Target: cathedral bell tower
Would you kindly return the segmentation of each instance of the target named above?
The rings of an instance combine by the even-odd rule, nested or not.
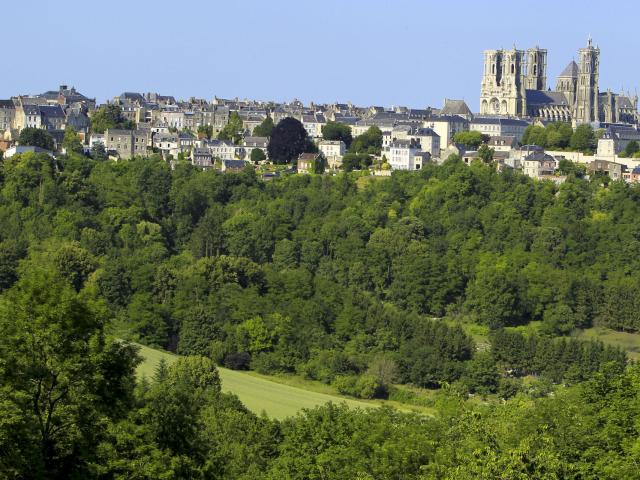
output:
[[[488,50],[484,52],[484,68],[480,99],[481,114],[490,115],[506,115],[517,116],[522,114],[522,64],[523,52],[515,48],[511,50]]]
[[[526,71],[524,84],[526,89],[531,90],[546,90],[547,86],[547,79],[546,75],[547,65],[547,50],[537,47],[528,49],[526,53]]]
[[[577,79],[576,100],[573,116],[577,124],[598,121],[599,117],[599,104],[598,100],[599,92],[599,63],[600,51],[598,47],[593,47],[591,38],[589,38],[587,47],[579,50],[579,63]]]

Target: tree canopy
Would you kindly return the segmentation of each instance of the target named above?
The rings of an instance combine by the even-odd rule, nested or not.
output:
[[[135,128],[135,123],[125,118],[122,113],[122,108],[116,104],[106,104],[101,106],[92,113],[90,118],[91,122],[91,128],[92,132],[101,134],[110,129],[126,129],[131,130]]]
[[[51,151],[53,151],[55,147],[54,139],[49,133],[42,129],[27,127],[22,129],[18,138],[18,143],[21,145],[39,147]]]
[[[231,141],[236,144],[240,143],[244,129],[242,120],[238,113],[234,111],[235,112],[231,112],[227,125],[219,132],[218,136],[218,140]]]
[[[287,117],[280,121],[273,130],[268,147],[269,158],[275,163],[282,164],[290,163],[296,159],[302,153],[309,152],[313,152],[315,148],[301,122],[296,119],[291,117]]]
[[[463,131],[455,133],[453,138],[453,142],[461,144],[470,149],[477,149],[483,142],[483,138],[481,132],[477,131]]]
[[[348,149],[349,148],[353,139],[352,140],[351,128],[347,125],[342,124],[337,122],[329,121],[322,127],[322,134],[324,139],[327,140],[343,141]]]
[[[270,116],[267,116],[260,125],[256,126],[253,131],[251,135],[258,137],[271,137],[273,130],[275,126],[273,120]]]

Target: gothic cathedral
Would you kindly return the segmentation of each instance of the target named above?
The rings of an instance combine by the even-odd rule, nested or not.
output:
[[[484,52],[484,68],[481,86],[480,113],[484,115],[493,115],[537,118],[548,121],[563,121],[575,124],[600,122],[611,123],[638,123],[637,96],[612,94],[610,91],[599,93],[599,71],[600,51],[589,38],[587,46],[579,50],[579,65],[572,61],[557,78],[555,92],[547,88],[547,50],[536,47],[524,51],[514,48],[510,50],[488,50]]]

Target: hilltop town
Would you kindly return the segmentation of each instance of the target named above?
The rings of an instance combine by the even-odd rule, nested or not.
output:
[[[125,92],[102,105],[67,85],[40,94],[15,96],[0,102],[0,148],[6,159],[17,153],[44,147],[52,153],[65,152],[65,131],[80,144],[73,148],[87,155],[116,160],[158,153],[169,162],[187,161],[203,169],[238,171],[249,165],[258,167],[266,179],[285,171],[300,173],[366,169],[375,175],[389,175],[394,170],[419,170],[428,162],[440,163],[454,154],[468,164],[475,160],[495,163],[498,169],[513,169],[535,178],[564,182],[567,161],[581,165],[585,174],[598,172],[617,180],[640,182],[640,133],[637,95],[599,91],[600,51],[589,38],[587,46],[578,52],[580,62],[571,61],[558,77],[554,91],[547,87],[547,50],[539,48],[485,51],[480,94],[480,113],[474,114],[464,100],[445,99],[442,106],[416,109],[408,107],[358,106],[351,103],[305,104],[299,101],[279,102],[217,98],[178,100],[172,96],[148,93]],[[312,143],[303,151],[294,151],[291,158],[271,158],[269,146],[273,129],[285,118],[297,119]],[[21,132],[42,129],[51,137],[50,145],[21,139]],[[278,170],[272,164],[286,164]]]

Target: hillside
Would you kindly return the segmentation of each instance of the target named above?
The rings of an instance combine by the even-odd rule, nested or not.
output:
[[[252,411],[258,414],[265,412],[270,418],[281,419],[296,415],[303,409],[310,409],[330,402],[337,403],[344,403],[353,408],[370,408],[374,405],[341,397],[310,391],[271,381],[242,372],[219,367],[219,373],[221,378],[223,391],[237,395],[244,405]],[[170,353],[140,345],[140,354],[144,360],[138,367],[136,374],[151,377],[162,358],[169,364],[173,363],[178,357]]]

